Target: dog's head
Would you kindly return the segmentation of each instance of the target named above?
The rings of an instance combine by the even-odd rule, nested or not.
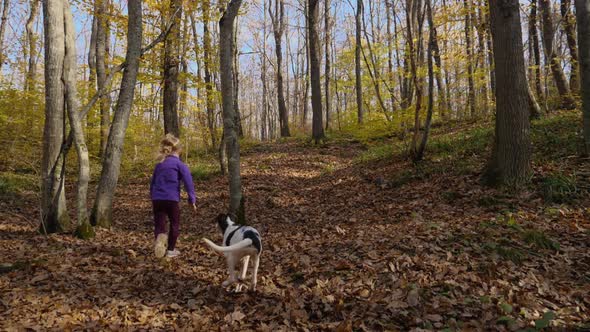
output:
[[[220,214],[216,217],[216,221],[222,233],[225,233],[226,229],[230,226],[234,224],[232,220],[228,214]]]

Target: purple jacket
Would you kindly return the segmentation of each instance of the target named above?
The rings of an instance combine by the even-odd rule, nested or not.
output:
[[[170,155],[161,162],[156,165],[151,181],[150,188],[151,200],[161,200],[180,201],[180,187],[182,181],[188,194],[189,198],[188,200],[190,204],[194,204],[196,201],[196,197],[192,177],[188,167],[176,156]]]

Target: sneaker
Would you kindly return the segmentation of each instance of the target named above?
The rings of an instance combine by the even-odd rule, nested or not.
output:
[[[155,241],[154,248],[155,256],[158,258],[163,258],[166,254],[167,244],[168,238],[167,234],[163,233],[160,234],[159,233]]]
[[[166,254],[166,257],[171,258],[176,257],[180,255],[180,251],[176,250],[168,250]]]

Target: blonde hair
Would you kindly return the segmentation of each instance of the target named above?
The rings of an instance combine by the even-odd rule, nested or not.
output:
[[[159,159],[163,160],[168,156],[176,153],[177,155],[182,149],[182,147],[179,139],[172,134],[168,133],[160,142]]]

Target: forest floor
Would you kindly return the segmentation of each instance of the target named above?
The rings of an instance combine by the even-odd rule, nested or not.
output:
[[[547,120],[535,126],[535,176],[529,189],[519,194],[483,187],[478,179],[489,152],[485,148],[491,131],[469,127],[435,134],[427,152],[427,160],[415,167],[398,152],[391,137],[366,143],[351,139],[337,139],[317,147],[298,140],[254,146],[242,158],[243,181],[249,223],[259,229],[264,242],[257,292],[231,292],[219,286],[226,276],[223,258],[204,247],[201,236],[221,241],[213,217],[225,211],[228,181],[219,176],[197,182],[198,211],[195,215],[183,204],[179,258],[158,260],[153,257],[151,203],[148,196],[148,178],[124,181],[118,188],[114,209],[114,225],[110,230],[98,229],[96,238],[87,242],[68,235],[43,236],[36,233],[39,208],[34,194],[24,194],[0,201],[0,330],[63,330],[86,329],[95,330],[178,329],[212,331],[290,331],[294,330],[383,331],[432,329],[441,330],[497,330],[540,329],[548,325],[569,330],[590,330],[590,201],[584,187],[587,161],[574,155],[575,146],[563,141],[575,134],[576,118],[565,116]]]

